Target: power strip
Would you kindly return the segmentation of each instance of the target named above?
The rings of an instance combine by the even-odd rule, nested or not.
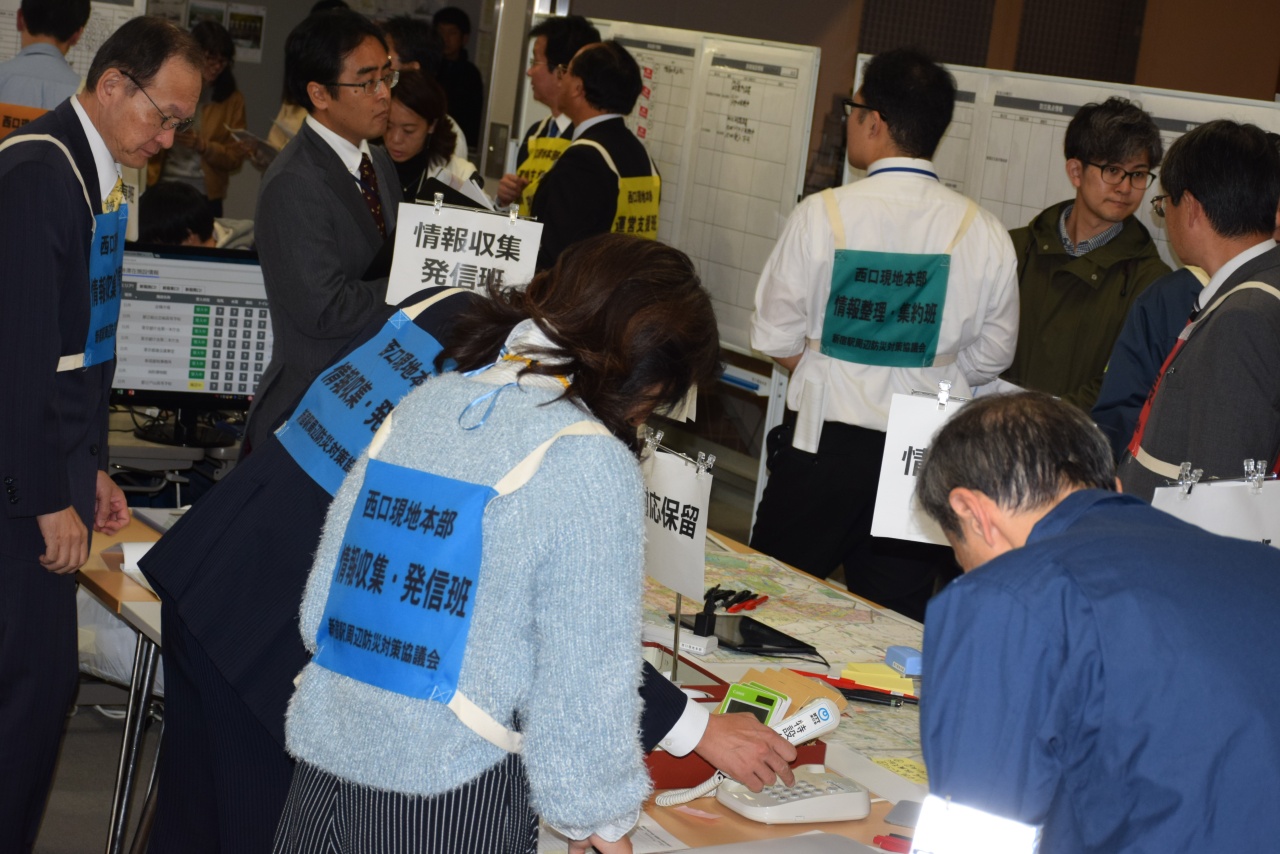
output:
[[[683,629],[680,634],[680,652],[700,656],[706,656],[718,649],[718,638],[714,636],[699,636]],[[673,638],[673,628],[645,624],[643,635],[645,641],[661,644],[669,648]]]

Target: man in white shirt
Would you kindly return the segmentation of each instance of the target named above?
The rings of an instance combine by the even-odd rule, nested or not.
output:
[[[1196,301],[1196,309],[1167,359],[1142,411],[1118,473],[1126,492],[1151,501],[1155,487],[1177,480],[1183,461],[1202,471],[1205,478],[1241,477],[1243,460],[1254,459],[1275,471],[1280,455],[1280,259],[1280,251],[1273,237],[1280,194],[1280,154],[1276,136],[1255,126],[1222,120],[1204,124],[1177,140],[1168,152],[1161,178],[1162,193],[1151,200],[1157,215],[1163,216],[1174,251],[1184,263],[1200,267],[1211,277]]]
[[[794,210],[761,276],[752,323],[752,345],[792,372],[786,422],[768,436],[770,479],[758,511],[751,545],[824,579],[843,562],[849,590],[919,619],[940,571],[953,572],[949,549],[869,536],[892,394],[937,390],[939,381],[950,381],[952,394],[967,397],[971,387],[993,379],[1012,362],[1019,318],[1015,259],[1008,234],[996,218],[942,184],[930,159],[952,116],[956,86],[948,73],[923,55],[906,49],[880,54],[868,64],[860,91],[846,105],[849,164],[869,171],[866,179],[807,199]]]
[[[75,93],[80,83],[80,76],[65,60],[66,53],[79,42],[90,15],[90,0],[23,0],[17,14],[17,27],[20,33],[21,49],[15,57],[0,65],[0,103],[11,104],[50,110]]]

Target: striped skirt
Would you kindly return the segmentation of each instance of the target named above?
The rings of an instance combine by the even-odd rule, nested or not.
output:
[[[346,781],[305,762],[298,763],[273,847],[274,854],[455,854],[459,852],[483,852],[495,854],[536,854],[538,818],[530,804],[528,782],[520,757],[512,755],[462,787],[434,796],[416,796],[375,789]]]

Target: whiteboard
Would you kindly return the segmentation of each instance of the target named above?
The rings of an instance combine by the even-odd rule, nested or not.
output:
[[[95,54],[104,41],[124,23],[132,18],[145,14],[146,0],[134,0],[130,2],[116,3],[93,0],[89,20],[80,41],[67,53],[66,60],[82,78],[86,76]],[[16,19],[21,0],[0,0],[0,61],[6,61],[16,55],[21,47],[20,34],[17,29]]]
[[[1053,204],[1076,196],[1066,176],[1063,143],[1066,127],[1081,105],[1117,95],[1138,102],[1155,120],[1167,153],[1169,146],[1184,133],[1205,122],[1222,118],[1251,123],[1269,131],[1280,132],[1280,104],[1153,88],[961,66],[946,66],[956,79],[958,93],[955,114],[934,159],[944,183],[978,202],[1011,229],[1027,225],[1036,214]],[[1150,187],[1135,216],[1148,228],[1164,260],[1174,267],[1180,266],[1168,242],[1162,223],[1156,221],[1146,200],[1161,191]],[[857,92],[869,55],[859,54],[852,91]],[[864,174],[847,167],[846,183]]]
[[[749,326],[758,276],[803,188],[820,55],[819,48],[739,38],[671,28],[592,19],[604,39],[616,39],[630,51],[640,65],[645,87],[627,124],[644,143],[663,177],[658,238],[690,254],[714,302],[721,340],[745,349],[749,344]],[[526,84],[518,125],[521,133],[549,112],[534,101]]]

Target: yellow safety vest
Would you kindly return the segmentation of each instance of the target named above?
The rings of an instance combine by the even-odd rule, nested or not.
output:
[[[653,240],[657,239],[659,220],[659,207],[661,180],[656,167],[650,157],[651,175],[622,178],[608,151],[600,144],[592,140],[580,139],[570,144],[590,146],[599,152],[605,162],[618,178],[619,186],[618,202],[611,232],[622,233]]]
[[[548,116],[537,128],[527,141],[528,156],[518,167],[517,174],[529,182],[524,189],[519,204],[519,213],[523,216],[532,216],[532,201],[539,183],[542,178],[555,164],[572,142],[568,137],[546,137],[542,135],[549,123],[555,120]]]

